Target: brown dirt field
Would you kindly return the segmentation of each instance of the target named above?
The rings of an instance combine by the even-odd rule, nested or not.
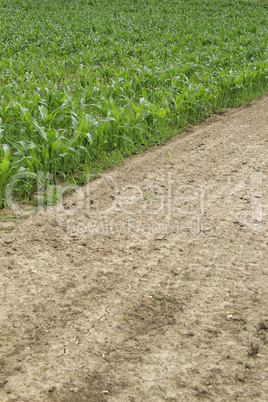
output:
[[[1,231],[0,246],[1,299],[0,322],[0,401],[7,401],[192,401],[198,400],[227,401],[266,401],[268,393],[268,275],[267,259],[268,167],[267,161],[268,129],[268,96],[247,107],[229,110],[194,127],[185,135],[174,138],[164,146],[126,160],[123,164],[77,191],[57,206],[32,215],[27,219],[0,223],[15,226],[12,231]]]

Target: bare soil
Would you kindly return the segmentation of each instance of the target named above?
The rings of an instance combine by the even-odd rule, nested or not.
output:
[[[0,401],[7,401],[186,401],[204,400],[221,401],[266,401],[268,397],[268,271],[267,263],[268,163],[268,97],[264,97],[249,106],[227,111],[191,128],[187,134],[174,138],[164,146],[126,160],[123,164],[67,197],[56,207],[48,208],[27,218],[1,222],[1,226],[14,226],[12,231],[0,231],[0,302]]]

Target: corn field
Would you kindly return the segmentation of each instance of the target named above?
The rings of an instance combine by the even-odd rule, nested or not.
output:
[[[264,93],[268,86],[268,2],[221,1],[129,0],[124,1],[90,0],[71,1],[67,0],[1,0],[0,8],[0,209],[6,204],[5,193],[9,181],[27,171],[27,179],[17,182],[17,195],[21,198],[38,190],[37,175],[41,170],[48,183],[79,178],[83,172],[90,172],[98,162],[110,157],[115,150],[125,154],[142,150],[180,132],[185,127],[229,106],[238,106]]]

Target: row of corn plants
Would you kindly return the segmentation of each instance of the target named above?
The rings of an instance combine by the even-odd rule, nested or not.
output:
[[[116,150],[129,153],[156,143],[176,133],[190,123],[196,122],[227,106],[237,106],[263,93],[268,88],[268,2],[221,1],[133,0],[120,1],[96,0],[3,0],[0,5],[0,208],[4,206],[6,185],[23,172],[28,172],[23,182],[34,182],[40,170],[48,182],[68,179],[70,173],[90,170],[96,161]],[[18,179],[18,187],[22,185]]]

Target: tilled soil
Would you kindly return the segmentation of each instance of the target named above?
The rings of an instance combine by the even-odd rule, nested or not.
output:
[[[268,397],[268,271],[267,263],[268,161],[267,155],[268,135],[268,98],[264,97],[250,106],[228,111],[191,128],[187,135],[176,137],[164,146],[126,160],[123,164],[65,198],[59,205],[1,225],[14,225],[13,231],[1,230],[0,269],[1,278],[0,343],[0,401],[15,401],[181,401],[209,400],[216,401],[266,401]]]

